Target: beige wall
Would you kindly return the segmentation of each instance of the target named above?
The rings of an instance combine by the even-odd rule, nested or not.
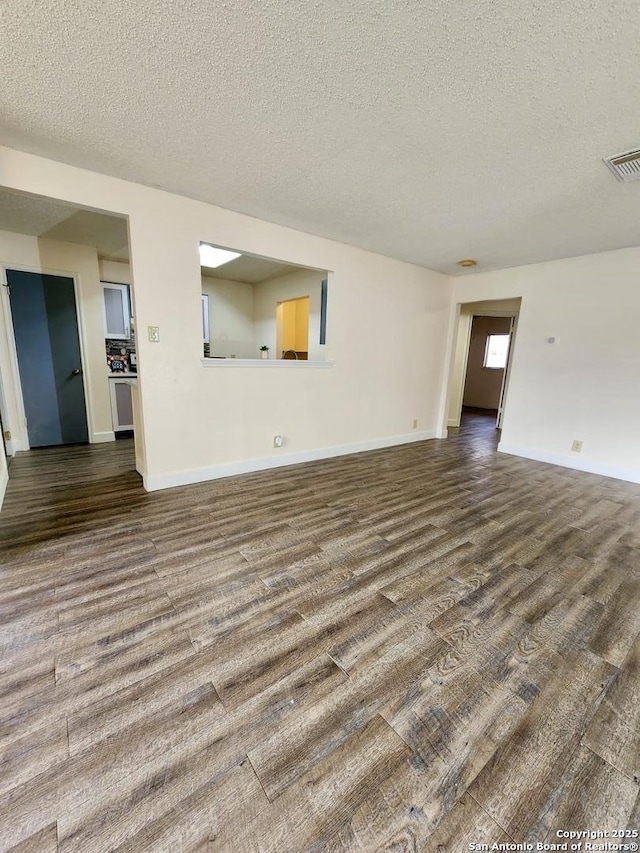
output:
[[[522,296],[522,302],[512,353],[511,372],[502,427],[501,449],[508,452],[640,482],[640,395],[637,390],[640,373],[640,345],[637,331],[640,306],[637,275],[640,268],[640,247],[616,251],[479,274],[458,279],[455,284],[455,302]],[[571,451],[572,440],[584,441],[581,454]],[[546,342],[551,336],[557,340],[553,344]]]
[[[130,265],[124,262],[99,259],[98,263],[99,265],[100,280],[114,283],[127,284],[132,284]]]
[[[234,356],[238,358],[257,358],[259,354],[255,351],[254,338],[253,309],[253,288],[251,284],[211,277],[202,276],[202,292],[209,296],[210,356]]]
[[[467,406],[491,409],[498,409],[501,388],[504,375],[504,369],[490,369],[483,366],[486,346],[487,336],[493,334],[509,334],[511,323],[511,318],[474,316],[472,324],[463,398],[463,404]]]
[[[276,277],[254,285],[254,340],[257,347],[263,344],[269,346],[271,359],[280,357],[283,349],[296,349],[296,346],[285,346],[285,341],[278,340],[275,321],[277,304],[281,302],[307,296],[309,297],[308,331],[308,360],[326,360],[327,346],[319,344],[320,324],[321,282],[328,277],[327,271],[301,270]],[[328,312],[331,312],[331,283],[328,287]]]
[[[129,216],[132,279],[136,309],[141,416],[146,454],[146,485],[155,488],[261,467],[441,434],[440,413],[452,288],[452,280],[441,274],[188,199],[4,148],[0,150],[0,185]],[[330,270],[326,353],[335,365],[326,369],[272,361],[231,369],[203,365],[201,337],[201,283],[198,242],[233,246],[245,252],[312,268]],[[149,324],[160,328],[160,343],[149,343],[145,331]],[[284,448],[273,449],[273,434],[285,436]]]
[[[113,434],[107,370],[105,355],[102,293],[96,248],[0,231],[0,263],[4,268],[19,267],[45,271],[61,275],[75,276],[77,289],[79,333],[83,358],[85,395],[87,404],[87,416],[90,442],[113,441]],[[27,434],[20,399],[20,391],[14,380],[8,298],[5,291],[0,304],[0,363],[8,424],[7,428],[11,431],[15,450],[27,448]]]

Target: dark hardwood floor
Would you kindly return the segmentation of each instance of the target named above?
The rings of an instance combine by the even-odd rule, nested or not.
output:
[[[558,842],[557,830],[636,830],[640,821],[640,486],[494,453],[497,434],[490,419],[470,414],[448,440],[424,442],[146,495],[133,468],[132,442],[38,451],[16,457],[0,525],[3,546],[0,576],[1,702],[0,850],[71,853],[221,851],[468,851],[470,844]]]

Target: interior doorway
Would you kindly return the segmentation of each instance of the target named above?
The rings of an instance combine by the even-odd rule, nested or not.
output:
[[[0,405],[5,451],[12,458],[24,452],[33,453],[32,459],[45,453],[61,460],[68,451],[97,458],[110,457],[106,448],[120,432],[119,409],[112,402],[112,392],[121,390],[116,384],[126,379],[131,393],[137,380],[134,336],[118,335],[108,297],[117,289],[128,294],[119,301],[124,319],[131,319],[129,292],[133,284],[130,263],[128,221],[125,216],[84,208],[59,199],[11,192],[0,187],[2,222],[0,233]],[[140,428],[135,455],[133,443],[119,447],[118,458],[128,456],[132,470],[142,456],[143,435]],[[0,459],[0,483],[4,481],[4,465]]]
[[[501,428],[507,399],[508,384],[512,353],[521,301],[520,298],[505,300],[491,300],[461,304],[448,402],[448,427],[460,427],[464,412],[479,414],[492,421],[495,428]]]
[[[473,315],[462,401],[463,412],[468,409],[481,410],[492,414],[498,427],[499,413],[512,331],[513,317],[506,317]]]

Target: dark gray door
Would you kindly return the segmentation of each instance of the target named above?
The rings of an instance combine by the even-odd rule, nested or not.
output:
[[[30,447],[88,442],[88,434],[73,279],[63,277],[11,270],[7,270],[11,309]]]

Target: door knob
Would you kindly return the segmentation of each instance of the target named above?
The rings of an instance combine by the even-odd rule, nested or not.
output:
[[[81,368],[77,368],[72,371],[72,375],[80,375],[82,372]]]

